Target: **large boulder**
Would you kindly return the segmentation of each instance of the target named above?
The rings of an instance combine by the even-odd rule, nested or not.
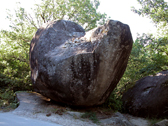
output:
[[[107,98],[116,86],[118,82],[122,76],[126,68],[128,60],[132,47],[133,42],[129,26],[118,21],[110,20],[104,25],[94,29],[86,33],[83,28],[74,22],[62,20],[58,20],[49,23],[39,29],[36,33],[31,42],[30,51],[30,55],[31,77],[35,90],[45,96],[50,98],[55,101],[77,106],[90,106],[102,104]]]
[[[158,73],[154,76],[148,76],[141,79],[137,81],[134,87],[130,89],[124,94],[123,95],[122,99],[123,101],[123,106],[126,112],[136,116],[147,117],[161,117],[168,116],[168,71],[163,71],[159,73]]]

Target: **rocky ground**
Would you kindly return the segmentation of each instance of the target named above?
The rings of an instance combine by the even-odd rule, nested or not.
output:
[[[97,125],[104,126],[111,126],[109,125],[116,126],[148,126],[150,125],[149,121],[142,118],[134,117],[130,115],[126,114],[122,114],[118,112],[115,112],[103,109],[98,107],[83,109],[76,108],[72,108],[55,103],[37,93],[33,92],[30,93],[26,92],[19,92],[21,93],[17,93],[17,97],[20,103],[20,105],[11,113],[31,118],[35,118],[40,120],[52,122],[65,126],[99,126]]]

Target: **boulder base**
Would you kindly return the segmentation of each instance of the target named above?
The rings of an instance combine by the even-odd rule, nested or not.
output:
[[[123,95],[123,99],[122,97],[124,109],[129,113],[136,116],[147,117],[156,117],[160,118],[166,116],[168,116],[168,71],[163,71],[153,76],[148,76],[137,81],[134,87],[130,89],[124,94]]]
[[[133,42],[130,30],[128,25],[123,24],[118,21],[110,20],[104,25],[94,29],[86,33],[83,28],[74,22],[62,20],[58,20],[47,24],[39,29],[36,33],[31,42],[30,51],[30,55],[31,77],[35,90],[43,95],[52,99],[53,100],[71,105],[78,106],[90,106],[102,104],[107,98],[116,86],[118,82],[122,76],[126,68],[128,60],[132,47]]]

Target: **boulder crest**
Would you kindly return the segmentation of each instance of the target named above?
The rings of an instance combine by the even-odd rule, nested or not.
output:
[[[122,76],[126,68],[128,60],[132,47],[133,42],[131,33],[128,25],[122,23],[118,21],[110,20],[105,24],[90,31],[85,33],[84,29],[79,25],[73,22],[64,20],[60,20],[51,22],[40,28],[38,30],[33,38],[31,42],[30,49],[30,57],[31,77],[35,90],[45,96],[53,100],[70,105],[77,106],[88,106],[99,105],[103,103],[114,89]]]

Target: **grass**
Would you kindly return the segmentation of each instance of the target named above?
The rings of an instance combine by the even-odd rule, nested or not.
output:
[[[93,123],[99,123],[99,121],[97,117],[95,112],[93,112],[89,111],[91,112],[86,112],[80,116],[82,117],[80,118],[87,118],[91,120],[92,120]]]

